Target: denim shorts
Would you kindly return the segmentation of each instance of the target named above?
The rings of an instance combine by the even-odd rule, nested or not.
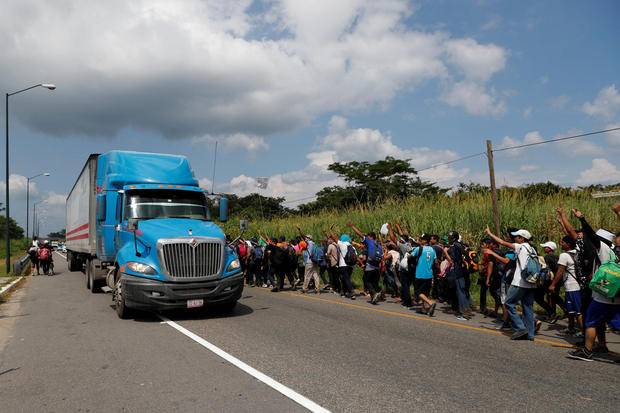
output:
[[[566,309],[567,314],[574,314],[576,315],[581,314],[581,291],[572,291],[565,293]]]
[[[620,328],[620,305],[616,304],[611,304],[601,303],[593,300],[590,304],[587,310],[585,325],[587,327],[596,327],[604,324],[605,323],[609,323],[616,329]]]

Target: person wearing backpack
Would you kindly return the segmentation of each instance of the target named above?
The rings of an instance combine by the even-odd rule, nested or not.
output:
[[[516,257],[516,266],[513,278],[506,301],[506,306],[508,313],[514,332],[511,337],[512,340],[522,340],[527,339],[533,341],[536,333],[536,325],[533,308],[536,285],[527,281],[525,277],[528,273],[529,260],[535,259],[536,251],[529,243],[532,237],[531,233],[523,228],[511,233],[516,243],[510,243],[493,234],[487,225],[486,234],[498,243],[498,244],[514,250]],[[516,304],[520,304],[523,311],[523,320],[519,315],[516,308]]]
[[[464,261],[465,247],[459,240],[461,235],[456,231],[450,231],[448,235],[448,242],[449,246],[444,248],[444,254],[449,263],[449,268],[446,275],[449,289],[451,306],[453,310],[456,314],[456,318],[461,321],[467,320],[472,317],[469,298],[466,289],[465,277],[468,272]]]
[[[47,275],[52,275],[49,272],[50,266],[52,259],[52,250],[48,240],[45,240],[42,246],[38,249],[37,256],[39,262],[44,274]]]
[[[39,248],[37,240],[36,236],[35,238],[34,236],[33,241],[31,247],[27,250],[31,263],[31,274],[32,276],[36,275],[40,275],[40,269],[38,257],[38,252]]]
[[[563,251],[558,258],[556,274],[549,287],[549,291],[553,293],[563,284],[565,291],[565,310],[568,315],[568,328],[561,333],[577,337],[583,337],[582,331],[581,297],[580,286],[575,275],[575,264],[574,257],[576,253],[576,242],[569,236],[564,236],[560,244]],[[575,329],[575,323],[579,327],[579,331]]]
[[[354,300],[356,299],[354,293],[351,281],[351,277],[353,269],[357,262],[357,253],[354,246],[351,243],[351,237],[347,234],[341,234],[337,244],[339,249],[339,261],[338,265],[340,273],[341,284],[345,297]]]
[[[351,222],[348,225],[354,233],[358,235],[361,239],[366,251],[366,261],[364,267],[364,275],[367,282],[367,287],[371,298],[370,303],[377,306],[381,294],[381,290],[379,286],[380,272],[380,264],[383,258],[383,251],[381,246],[376,239],[376,234],[371,231],[365,235],[356,227]]]
[[[296,227],[306,247],[302,251],[303,258],[305,269],[303,286],[301,292],[303,294],[307,293],[310,281],[313,280],[316,294],[320,294],[320,283],[319,270],[320,252],[314,242],[312,235],[308,234],[304,235],[300,228]]]
[[[620,297],[608,297],[592,289],[596,284],[595,278],[600,267],[611,262],[618,267],[617,271],[620,271],[620,265],[615,264],[618,259],[612,250],[613,233],[604,229],[594,231],[581,211],[573,208],[572,213],[580,222],[582,226],[584,245],[591,245],[595,252],[593,268],[588,285],[592,295],[592,299],[589,303],[585,315],[585,339],[584,346],[568,353],[568,357],[585,361],[591,361],[594,352],[608,352],[606,344],[605,330],[606,324],[620,318]],[[565,230],[571,238],[577,239],[576,232],[571,225],[562,210],[558,208],[558,215]],[[593,348],[597,336],[599,344],[598,349]]]
[[[337,239],[332,235],[328,235],[328,245],[326,255],[327,269],[329,277],[329,283],[333,292],[340,294],[342,293],[342,289],[340,281],[339,261],[340,255],[339,248],[337,243]]]

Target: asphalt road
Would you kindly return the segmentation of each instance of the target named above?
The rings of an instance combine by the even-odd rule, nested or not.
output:
[[[433,320],[388,302],[374,308],[362,300],[350,301],[328,294],[303,296],[293,292],[271,293],[264,289],[248,288],[233,315],[226,317],[195,312],[177,312],[165,315],[178,325],[326,409],[351,412],[410,411],[615,411],[620,404],[620,365],[599,362],[587,363],[566,359],[566,343],[554,335],[555,326],[546,326],[535,342],[514,342],[484,326],[492,326],[488,319],[460,322],[440,312]],[[119,320],[112,309],[110,294],[91,294],[85,289],[84,274],[67,272],[65,263],[57,256],[57,271],[62,273],[53,277],[33,277],[0,308],[0,410],[4,412],[127,411],[176,411],[285,412],[308,411],[296,402],[246,373],[152,314],[130,321]],[[618,335],[611,335],[613,349],[619,348]]]

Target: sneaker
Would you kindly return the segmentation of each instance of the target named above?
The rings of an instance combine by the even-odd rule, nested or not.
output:
[[[558,322],[559,316],[556,314],[552,314],[554,315],[550,316],[547,322],[550,324],[554,324]]]
[[[467,321],[468,319],[462,315],[457,315],[456,318],[457,320],[462,321]]]
[[[540,320],[536,320],[535,325],[535,331],[537,334],[540,329],[542,325],[542,322]]]
[[[503,331],[509,331],[512,329],[510,325],[510,323],[502,322],[503,323],[499,326],[495,328],[498,330]]]
[[[528,334],[527,330],[519,330],[521,331],[517,331],[511,335],[511,340],[524,340],[528,338]]]
[[[370,303],[374,305],[377,305],[378,301],[380,297],[380,293],[375,293],[372,297]]]
[[[589,351],[584,347],[569,352],[567,357],[573,359],[574,359],[591,362],[593,353]]]
[[[578,338],[584,338],[584,336],[582,332],[581,331],[577,331],[577,332],[573,334],[573,337]]]
[[[271,292],[278,292],[279,290],[279,288],[277,287],[275,287],[271,289]]]
[[[262,284],[262,288],[267,288],[267,284]]]
[[[427,314],[428,314],[429,317],[433,317],[436,307],[436,303],[433,303],[429,309]]]
[[[558,332],[558,334],[566,336],[572,336],[577,332],[573,329],[567,328]]]

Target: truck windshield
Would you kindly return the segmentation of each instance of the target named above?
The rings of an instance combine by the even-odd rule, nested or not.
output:
[[[202,192],[198,192],[179,190],[135,190],[127,192],[124,215],[125,219],[134,218],[142,219],[165,218],[184,218],[206,220],[210,220],[210,216],[209,205],[206,197]]]

